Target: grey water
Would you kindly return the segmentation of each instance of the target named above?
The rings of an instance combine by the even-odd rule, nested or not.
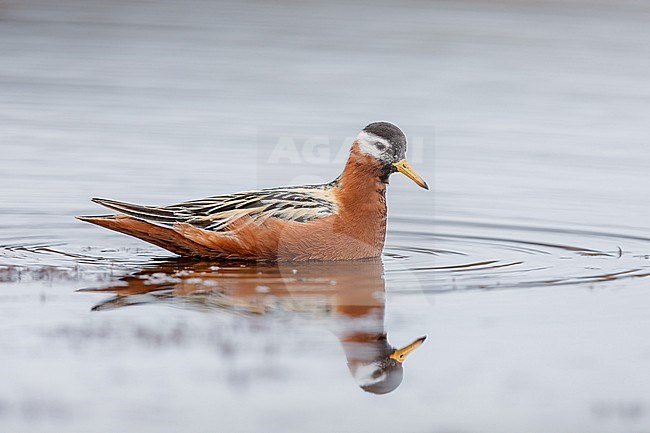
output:
[[[0,430],[10,432],[218,431],[339,432],[650,432],[650,169],[650,4],[634,1],[536,1],[282,2],[0,0]],[[428,193],[397,174],[391,177],[387,242],[382,260],[356,263],[266,265],[185,261],[141,241],[77,221],[73,216],[107,213],[89,200],[98,196],[142,204],[165,204],[254,188],[329,181],[340,173],[351,138],[367,123],[381,119],[399,124],[409,137],[409,162],[432,186]],[[379,355],[386,344],[400,348],[425,335],[428,339],[388,376],[383,395],[368,386],[360,358]]]

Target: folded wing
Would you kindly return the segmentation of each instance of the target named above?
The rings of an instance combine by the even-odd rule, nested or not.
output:
[[[227,231],[230,225],[241,218],[248,217],[251,221],[262,222],[269,218],[276,218],[287,221],[306,222],[332,215],[338,210],[331,184],[268,189],[212,197],[161,207],[139,205],[111,200],[94,198],[93,201],[129,216],[160,225],[169,226],[179,223],[185,223],[208,231]]]

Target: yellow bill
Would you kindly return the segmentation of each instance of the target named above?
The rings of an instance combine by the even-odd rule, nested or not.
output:
[[[393,164],[397,169],[400,172],[415,182],[419,186],[423,188],[428,190],[429,188],[427,184],[415,171],[408,163],[406,159],[402,159],[402,160]]]
[[[403,362],[407,355],[418,347],[426,340],[426,335],[416,340],[403,348],[394,350],[389,357],[396,360],[401,363]]]

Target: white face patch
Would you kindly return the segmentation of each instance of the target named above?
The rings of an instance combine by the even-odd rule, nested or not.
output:
[[[354,373],[354,377],[357,383],[361,386],[368,386],[373,385],[380,382],[384,380],[386,376],[386,372],[382,371],[377,364],[374,363],[369,365],[363,365],[357,368]]]
[[[390,162],[390,152],[387,152],[391,146],[386,140],[374,134],[363,131],[359,133],[356,139],[359,145],[359,149],[362,153],[370,155],[379,160]],[[384,146],[383,151],[377,147],[377,143]]]

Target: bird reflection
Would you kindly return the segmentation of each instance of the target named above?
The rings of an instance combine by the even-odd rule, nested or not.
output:
[[[357,383],[363,390],[377,394],[390,393],[401,384],[403,377],[403,363],[406,357],[424,342],[424,336],[401,348],[395,348],[389,344],[384,326],[385,306],[384,268],[380,259],[352,262],[306,263],[258,263],[248,264],[203,262],[176,260],[162,262],[120,279],[115,286],[84,291],[113,293],[113,297],[95,306],[94,311],[119,308],[131,305],[164,302],[178,302],[183,307],[261,315],[279,310],[288,313],[302,312],[308,315],[327,318],[324,322],[338,338],[344,350],[350,372]]]

